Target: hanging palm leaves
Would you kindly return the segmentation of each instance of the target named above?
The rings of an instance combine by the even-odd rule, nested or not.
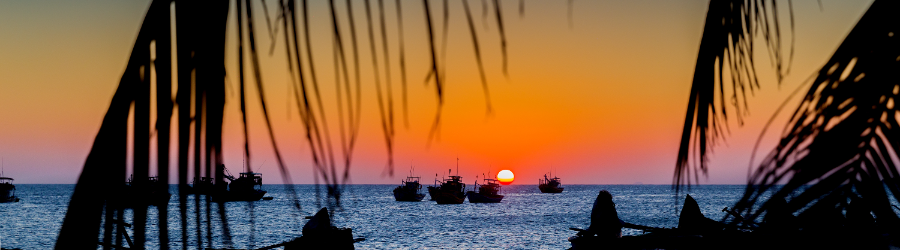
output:
[[[700,174],[706,175],[707,169],[707,155],[711,149],[727,132],[728,110],[733,109],[736,114],[732,116],[740,126],[743,122],[743,116],[748,114],[747,96],[760,88],[753,58],[754,40],[760,33],[765,41],[779,81],[789,70],[785,67],[777,4],[775,0],[732,0],[728,1],[710,1],[693,78],[685,122],[682,134],[673,182],[675,189],[698,182]],[[725,80],[726,68],[731,79]],[[791,10],[791,29],[793,30],[793,14]],[[726,92],[726,87],[732,91]]]
[[[896,107],[900,91],[900,39],[897,35],[900,30],[900,18],[895,14],[900,8],[898,1],[877,0],[871,6],[828,61],[816,74],[808,91],[786,125],[776,148],[769,153],[750,177],[747,191],[736,207],[751,219],[761,216],[779,201],[788,200],[787,212],[805,214],[820,214],[824,211],[845,210],[851,204],[865,204],[864,212],[874,214],[880,222],[893,223],[898,219],[890,203],[890,198],[899,199],[900,194],[897,150],[900,146],[900,112]]]
[[[192,1],[175,1],[175,36],[177,40],[176,58],[171,57],[171,0],[153,1],[142,25],[125,71],[102,124],[74,191],[57,243],[57,249],[92,249],[97,247],[98,231],[104,234],[99,244],[106,249],[125,247],[143,249],[146,241],[147,205],[133,206],[134,242],[127,234],[123,207],[112,206],[118,198],[114,192],[125,180],[128,131],[133,128],[134,179],[141,180],[150,177],[151,139],[157,138],[157,176],[162,182],[160,192],[167,192],[170,126],[176,106],[179,112],[176,118],[178,137],[178,203],[181,243],[186,250],[188,241],[198,247],[212,245],[212,231],[219,227],[225,247],[232,246],[227,215],[220,204],[213,209],[209,196],[194,195],[193,213],[188,210],[188,177],[214,177],[216,185],[223,182],[226,175],[222,153],[222,132],[225,102],[225,45],[229,2],[203,3]],[[330,205],[339,206],[342,185],[348,182],[354,146],[358,138],[362,109],[360,68],[352,0],[346,2],[354,69],[348,67],[344,37],[334,0],[329,1],[334,57],[335,84],[341,144],[342,162],[335,160],[326,113],[327,107],[316,72],[319,65],[313,56],[308,5],[306,0],[279,0],[275,22],[271,21],[266,3],[262,2],[268,36],[274,48],[280,32],[283,38],[294,103],[297,107],[310,153],[316,183],[325,182]],[[252,0],[235,0],[237,45],[237,80],[244,141],[243,154],[248,163],[252,159],[247,113],[261,111],[284,184],[291,184],[289,172],[280,152],[268,111],[257,43],[257,33]],[[395,129],[391,64],[384,0],[377,1],[377,11],[373,11],[369,0],[364,0],[367,30],[382,126],[388,150],[388,172],[392,173]],[[440,108],[443,102],[444,73],[436,54],[428,1],[423,1],[433,66],[427,74],[435,79],[439,107],[432,133],[439,124]],[[406,69],[400,1],[396,1],[399,33],[399,64],[403,86],[404,110],[406,106]],[[494,1],[502,44],[504,67],[506,73],[506,43],[499,4]],[[375,33],[381,36],[385,83],[382,87]],[[481,56],[467,3],[465,7],[477,60],[481,65]],[[158,240],[162,249],[168,248],[168,224],[160,222]],[[178,85],[174,104],[171,98],[171,67],[176,62]],[[260,110],[249,110],[247,91],[254,88],[258,96]],[[150,95],[155,82],[157,94],[156,121],[151,121]],[[449,1],[444,1],[444,41],[449,27]],[[168,220],[168,207],[157,207],[160,221]],[[219,225],[213,226],[211,210],[218,210]],[[189,235],[188,219],[195,219],[194,236]],[[479,66],[486,98],[488,98],[483,66]],[[291,197],[295,208],[300,209],[298,198]],[[289,195],[295,195],[291,185],[287,185]],[[130,114],[134,116],[132,128],[128,123]],[[377,19],[380,32],[376,31],[374,23]],[[339,164],[344,164],[342,174],[338,169]],[[151,78],[151,71],[156,73],[156,79]],[[249,210],[252,224],[253,211]]]

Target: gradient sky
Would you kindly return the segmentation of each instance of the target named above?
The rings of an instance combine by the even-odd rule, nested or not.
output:
[[[455,167],[458,155],[460,172],[466,182],[483,173],[509,169],[516,174],[515,184],[531,184],[551,169],[567,184],[670,184],[708,1],[575,1],[572,28],[569,23],[566,1],[527,1],[524,17],[518,15],[518,1],[504,0],[503,4],[509,56],[509,77],[503,76],[496,21],[481,19],[481,1],[471,1],[488,78],[494,113],[488,116],[461,2],[452,1],[447,58],[446,97],[439,139],[429,144],[427,137],[437,104],[433,86],[423,83],[429,64],[423,12],[419,1],[404,2],[404,23],[410,98],[409,128],[403,127],[401,100],[396,97],[397,131],[395,176],[385,175],[386,153],[378,115],[370,63],[362,0],[355,7],[364,85],[362,128],[351,174],[352,183],[398,183],[412,165],[428,184],[432,175]],[[126,64],[149,1],[12,1],[0,1],[0,150],[6,175],[17,179],[17,183],[75,183]],[[872,1],[825,1],[821,9],[816,1],[795,1],[796,43],[791,75],[778,85],[761,42],[756,51],[762,89],[749,99],[750,113],[742,127],[731,120],[728,140],[714,150],[709,176],[700,183],[721,184],[744,184],[752,148],[763,125],[786,96],[824,63]],[[277,37],[274,55],[262,57],[264,80],[279,145],[285,153],[294,183],[312,183],[312,167],[295,108],[290,105],[281,37]],[[311,21],[318,75],[327,99],[334,100],[329,14],[323,1],[313,1]],[[236,48],[226,54],[229,75],[224,137],[226,165],[236,169],[241,163],[242,142],[236,78]],[[257,106],[249,107],[253,168],[266,176],[266,183],[281,182]],[[393,1],[386,1],[394,93],[399,98],[400,89]],[[759,155],[769,151],[778,133],[765,137]],[[262,50],[269,50],[270,39],[258,33]],[[787,119],[782,118],[773,123],[777,132]],[[233,31],[227,48],[235,48]],[[262,11],[256,3],[257,18],[262,18]],[[329,123],[336,124],[333,107]]]

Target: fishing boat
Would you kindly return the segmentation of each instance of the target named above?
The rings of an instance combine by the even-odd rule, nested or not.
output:
[[[468,191],[466,194],[468,198],[470,203],[500,203],[504,196],[498,194],[500,190],[500,186],[496,179],[484,179],[484,184],[480,185],[476,184],[478,192],[472,191]]]
[[[190,193],[201,195],[209,195],[213,194],[215,186],[213,180],[213,178],[209,177],[195,177],[189,190]]]
[[[139,205],[148,206],[163,206],[167,204],[171,197],[171,195],[168,191],[168,187],[159,182],[158,177],[150,176],[142,180],[134,180],[133,175],[127,179],[124,187],[119,191],[114,203],[122,207],[129,208]]]
[[[429,193],[434,201],[435,201],[439,204],[462,204],[465,200],[466,197],[465,192],[465,184],[461,182],[462,176],[453,176],[451,175],[449,179],[445,179],[440,182],[440,186],[434,187],[429,187]],[[459,158],[457,158],[457,173],[459,173],[459,165],[458,167]],[[452,174],[452,170],[448,169],[448,174]]]
[[[429,190],[431,195],[432,195],[432,199],[436,201],[439,204],[462,204],[465,200],[466,196],[464,192],[465,188],[465,184],[461,180],[462,176],[449,176],[450,178],[443,181],[440,186]]]
[[[543,179],[539,179],[539,188],[542,193],[559,193],[563,192],[564,188],[559,186],[561,185],[560,178],[556,177],[550,178],[548,178],[547,174],[545,174]]]
[[[394,196],[396,201],[421,201],[426,195],[420,192],[422,186],[419,182],[420,177],[414,177],[408,176],[405,181],[402,181],[400,186],[396,187],[393,191]]]
[[[436,176],[435,181],[435,183],[431,186],[427,187],[431,202],[437,200],[434,198],[438,196],[438,194],[437,194],[440,187],[438,184],[438,180]]]
[[[14,179],[7,177],[0,177],[0,203],[14,202],[18,202],[20,200],[15,195],[16,188],[12,183]]]
[[[0,160],[0,203],[14,202],[18,202],[20,200],[15,195],[16,187],[11,183],[15,180],[13,178],[3,177],[3,172],[4,168],[3,167],[2,160]]]
[[[225,190],[219,190],[212,195],[212,200],[217,202],[240,201],[257,201],[263,198],[263,196],[268,192],[261,189],[262,185],[262,174],[249,171],[247,172],[239,173],[239,177],[235,178],[229,174],[224,175],[230,182]]]
[[[436,201],[436,197],[440,196],[439,195],[440,186],[444,183],[444,180],[438,178],[438,174],[435,175],[434,184],[431,186],[426,187],[430,197],[431,202],[432,201]]]

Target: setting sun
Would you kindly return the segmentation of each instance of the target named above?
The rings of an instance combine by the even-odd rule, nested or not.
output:
[[[509,170],[501,170],[497,175],[497,179],[501,184],[506,185],[511,184],[514,180],[514,173]]]

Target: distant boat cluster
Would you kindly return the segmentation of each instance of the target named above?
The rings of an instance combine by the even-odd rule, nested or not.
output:
[[[225,169],[224,180],[220,183],[215,183],[212,177],[195,177],[191,187],[186,189],[187,193],[198,195],[206,195],[211,197],[212,201],[216,202],[247,201],[272,200],[272,197],[264,197],[267,191],[262,190],[262,174],[250,170],[240,173],[237,178],[227,172],[227,169],[223,167]]]
[[[497,179],[483,178],[483,183],[479,185],[477,181],[471,191],[466,191],[466,185],[462,181],[462,177],[457,175],[452,175],[448,178],[440,180],[436,179],[434,185],[427,188],[430,199],[438,204],[463,204],[467,197],[470,203],[500,203],[505,196],[500,195],[501,187]],[[425,194],[421,192],[422,186],[419,181],[420,177],[408,176],[399,186],[393,189],[393,193],[396,201],[410,201],[415,202],[424,200]],[[544,179],[539,181],[538,189],[543,193],[561,193],[564,189],[561,185],[560,177],[549,178],[544,174]]]
[[[191,186],[187,186],[180,188],[185,195],[206,195],[214,202],[249,201],[269,200],[273,197],[263,197],[268,192],[262,189],[262,180],[261,173],[252,172],[252,170],[240,173],[237,178],[228,173],[226,168],[225,178],[220,184],[216,184],[212,177],[195,177]],[[167,204],[173,195],[168,192],[168,187],[161,182],[158,177],[152,176],[139,180],[134,180],[133,175],[125,184],[124,188],[118,190],[115,196],[114,204],[120,207],[128,208],[139,205],[150,206],[162,206]]]
[[[239,173],[238,179],[226,173],[225,178],[229,181],[224,181],[219,185],[215,185],[212,177],[205,177],[195,178],[193,185],[184,188],[185,194],[206,195],[211,197],[212,201],[218,202],[271,200],[273,197],[263,197],[268,192],[263,190],[261,173],[249,172]],[[158,177],[152,176],[139,180],[134,180],[133,175],[126,182],[123,188],[116,190],[113,204],[118,207],[129,208],[139,205],[152,206],[166,205],[173,195],[168,192],[168,187],[159,181]],[[15,194],[16,188],[12,183],[14,178],[0,176],[0,203],[15,202],[21,201]]]

